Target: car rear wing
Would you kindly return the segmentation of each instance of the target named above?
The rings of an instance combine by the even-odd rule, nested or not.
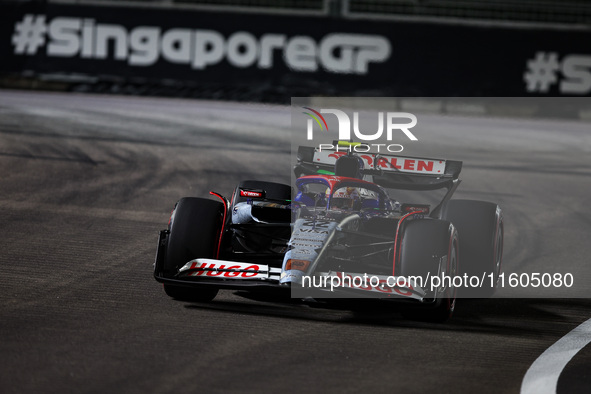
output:
[[[299,146],[297,156],[297,163],[294,168],[295,177],[318,174],[341,175],[334,172],[337,159],[343,156],[357,156],[363,161],[361,172],[363,176],[372,176],[371,182],[387,188],[414,190],[431,190],[443,188],[450,189],[456,184],[462,167],[462,161],[415,157],[389,154],[364,152],[355,152],[352,146],[343,147],[335,143],[332,149],[322,149],[315,147]]]

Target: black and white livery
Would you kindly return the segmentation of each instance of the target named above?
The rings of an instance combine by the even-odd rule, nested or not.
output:
[[[187,301],[211,301],[221,288],[276,292],[278,296],[295,297],[316,306],[355,308],[371,305],[387,308],[394,304],[406,316],[443,322],[452,315],[458,293],[472,297],[490,296],[495,290],[501,267],[503,243],[503,217],[499,205],[490,202],[450,199],[460,183],[459,175],[463,163],[458,161],[383,155],[372,153],[355,153],[352,144],[344,143],[329,151],[300,146],[294,171],[296,176],[295,189],[288,185],[252,180],[240,182],[229,199],[216,192],[209,192],[215,199],[186,197],[177,202],[166,230],[160,231],[154,275],[170,297]],[[399,194],[412,191],[429,194],[438,191],[442,196],[432,204],[393,198]],[[459,287],[453,277],[482,277],[478,286]]]

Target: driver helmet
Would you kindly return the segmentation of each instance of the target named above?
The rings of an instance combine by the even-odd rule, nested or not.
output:
[[[349,210],[352,209],[357,201],[360,201],[360,196],[357,188],[353,187],[344,187],[337,190],[334,194],[331,201],[331,207],[339,209]]]

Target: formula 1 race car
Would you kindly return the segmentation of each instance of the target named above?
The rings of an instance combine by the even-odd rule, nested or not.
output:
[[[216,192],[209,192],[219,200],[186,197],[177,202],[166,230],[160,231],[154,275],[170,297],[186,301],[211,301],[220,289],[271,290],[280,295],[288,294],[313,306],[336,306],[354,309],[369,303],[373,305],[396,304],[405,316],[434,321],[446,321],[454,311],[457,293],[471,297],[490,296],[496,288],[501,267],[503,243],[503,217],[498,205],[490,202],[450,199],[460,182],[458,178],[463,162],[355,152],[351,143],[343,143],[330,150],[299,146],[294,192],[289,185],[250,180],[239,183],[230,199]],[[431,192],[441,190],[443,195],[436,204],[400,201],[391,197],[394,193],[406,191]],[[476,278],[478,283],[461,279]]]

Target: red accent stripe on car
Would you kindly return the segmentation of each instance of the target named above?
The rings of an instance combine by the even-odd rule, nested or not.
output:
[[[396,253],[400,227],[401,227],[402,222],[408,217],[412,215],[417,214],[417,212],[412,212],[405,215],[399,220],[396,231],[394,246],[394,252],[393,263],[392,276],[396,276],[395,272],[396,264]],[[400,260],[400,255],[399,258]]]

